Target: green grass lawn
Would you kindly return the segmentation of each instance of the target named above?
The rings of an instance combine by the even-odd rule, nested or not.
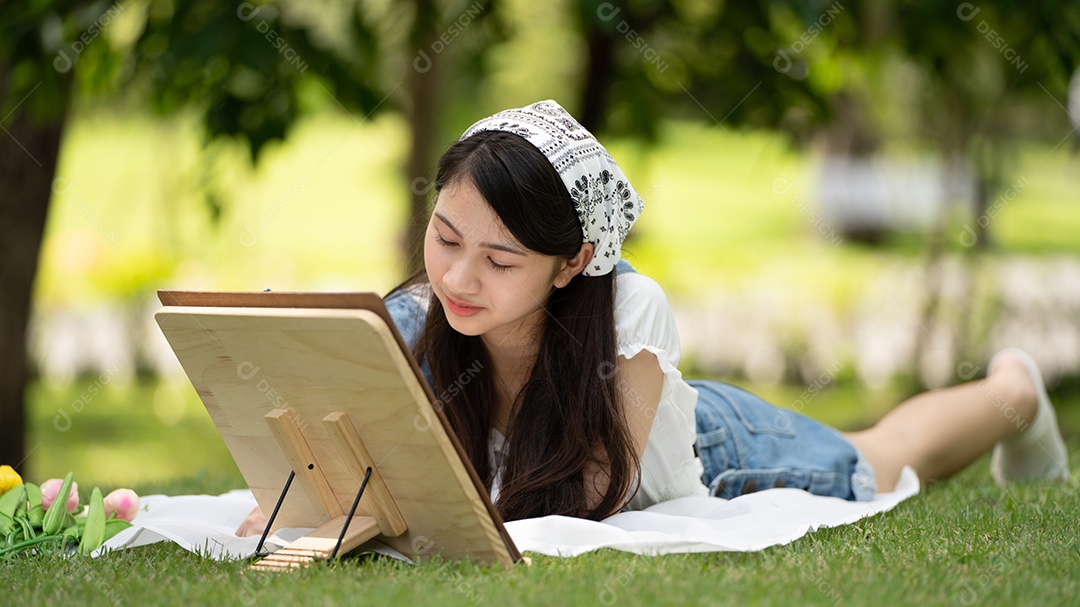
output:
[[[0,577],[6,605],[70,604],[87,605],[147,604],[205,605],[332,604],[415,605],[686,605],[752,604],[775,605],[924,605],[1073,605],[1080,594],[1080,540],[1075,532],[1080,521],[1080,495],[1075,488],[1036,483],[1002,489],[991,483],[985,458],[959,476],[899,505],[895,510],[839,528],[820,530],[786,545],[751,553],[707,553],[650,557],[606,550],[568,559],[532,555],[532,566],[521,565],[507,571],[479,568],[468,563],[429,561],[413,567],[387,559],[371,560],[350,556],[337,563],[320,563],[299,573],[279,574],[245,572],[246,562],[215,562],[164,543],[111,554],[101,559],[34,557],[0,560]],[[232,478],[211,475],[166,483],[145,483],[135,486],[141,493],[217,493],[231,486]],[[1077,445],[1072,440],[1073,470],[1080,468]]]

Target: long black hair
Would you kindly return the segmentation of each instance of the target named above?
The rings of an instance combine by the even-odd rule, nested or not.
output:
[[[527,380],[513,402],[506,435],[508,446],[496,507],[505,520],[557,514],[599,520],[619,510],[630,499],[639,463],[616,386],[619,377],[613,372],[617,351],[614,317],[615,271],[593,278],[579,273],[564,287],[553,290],[547,301],[537,357]],[[439,160],[435,192],[461,180],[470,180],[515,238],[528,249],[544,255],[572,259],[582,247],[582,227],[570,197],[557,172],[540,151],[518,135],[501,131],[483,131],[452,145]],[[426,359],[432,372],[434,394],[453,396],[440,400],[448,419],[477,473],[490,491],[495,472],[488,459],[488,442],[493,421],[495,393],[492,377],[484,372],[465,383],[460,377],[473,377],[476,369],[492,369],[480,336],[461,335],[448,324],[443,307],[432,290],[424,330],[412,351],[418,362]],[[423,268],[387,294],[428,280]],[[602,496],[590,509],[589,493]],[[587,490],[585,480],[590,479],[598,486]]]

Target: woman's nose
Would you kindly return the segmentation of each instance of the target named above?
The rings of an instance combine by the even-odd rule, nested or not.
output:
[[[444,278],[445,285],[456,293],[462,295],[473,294],[479,291],[479,280],[471,261],[463,257],[453,261]]]

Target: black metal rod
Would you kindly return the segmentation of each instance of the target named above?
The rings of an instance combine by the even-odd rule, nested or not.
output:
[[[276,504],[263,532],[255,552],[255,556],[264,557],[269,555],[269,551],[263,552],[263,546],[265,541],[286,495],[295,476],[295,471],[290,471],[289,476],[279,497]]]
[[[372,467],[367,467],[364,477],[352,506],[344,524],[334,549],[329,559],[336,558],[344,537],[352,518],[354,515],[372,472]]]

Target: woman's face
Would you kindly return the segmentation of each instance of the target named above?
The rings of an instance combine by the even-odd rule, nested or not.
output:
[[[528,338],[543,319],[545,303],[553,287],[564,287],[580,269],[574,262],[528,250],[515,239],[470,180],[466,177],[444,187],[440,192],[427,229],[424,248],[426,270],[432,289],[444,308],[449,324],[460,333],[467,335],[485,335],[489,344],[512,344]]]

